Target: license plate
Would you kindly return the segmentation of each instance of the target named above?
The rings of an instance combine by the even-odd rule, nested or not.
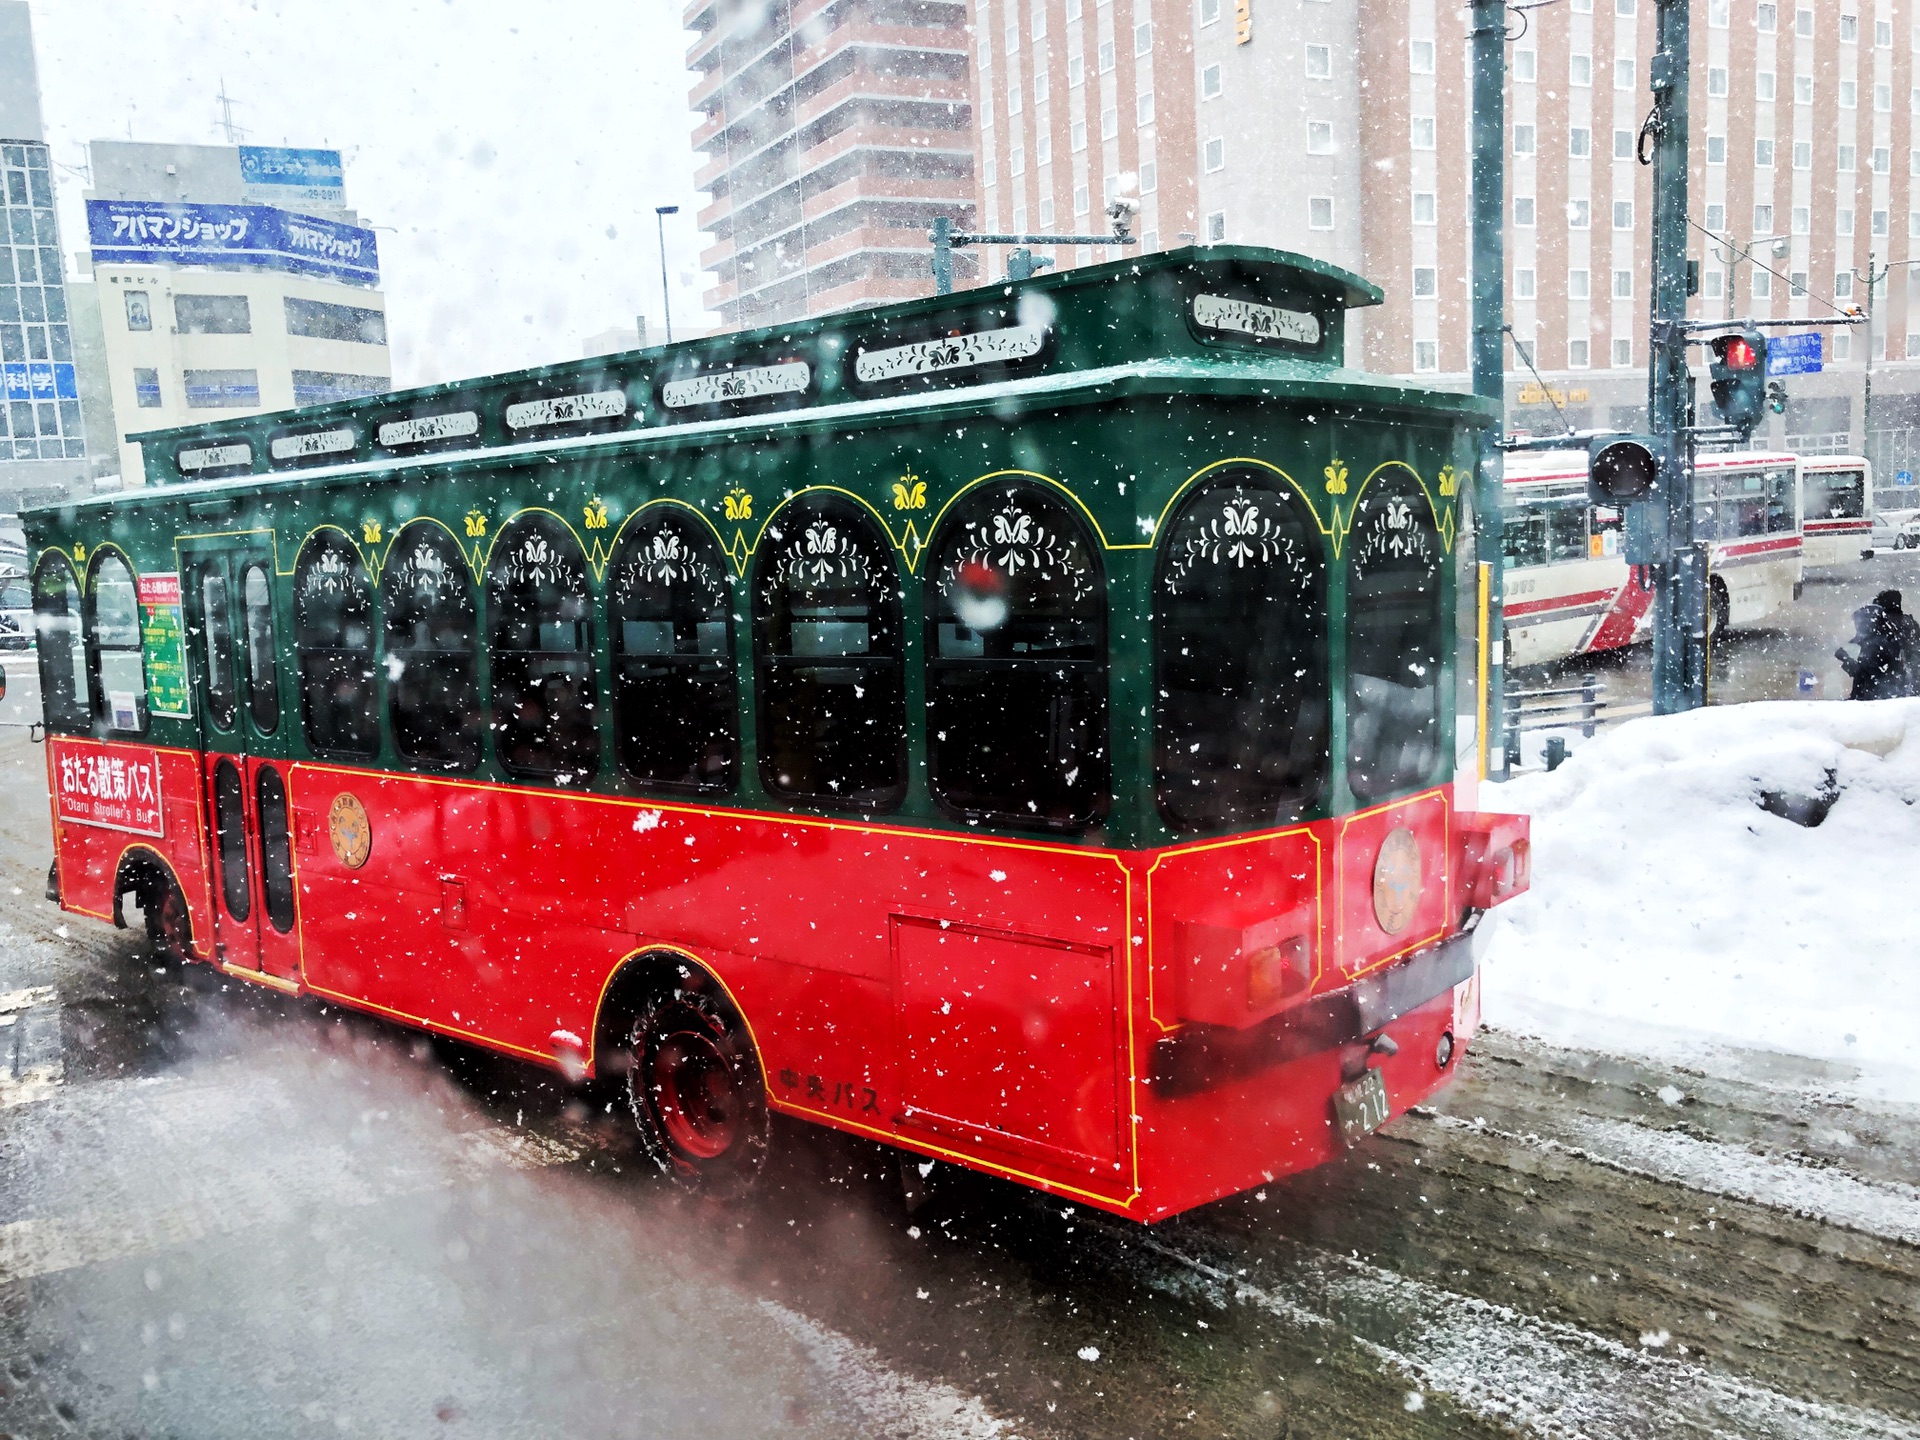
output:
[[[1369,1068],[1362,1077],[1342,1086],[1334,1095],[1334,1114],[1343,1144],[1351,1146],[1383,1125],[1390,1116],[1387,1093],[1381,1071]]]

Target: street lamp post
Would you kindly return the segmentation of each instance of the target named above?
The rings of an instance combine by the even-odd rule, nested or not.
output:
[[[679,209],[678,205],[656,206],[656,213],[659,238],[663,296],[663,316],[666,342],[670,344],[672,339],[671,330],[670,299],[667,268],[664,244],[664,216],[671,214],[678,214]]]
[[[1783,254],[1790,241],[1789,236],[1773,235],[1753,238],[1743,247],[1736,247],[1731,237],[1715,237],[1720,243],[1715,255],[1727,265],[1726,304],[1726,318],[1730,321],[1735,318],[1737,298],[1737,266],[1742,261],[1751,259],[1754,251],[1764,245],[1774,245],[1776,258]]]

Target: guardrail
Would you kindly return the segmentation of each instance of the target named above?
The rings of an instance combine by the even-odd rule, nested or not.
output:
[[[1505,713],[1505,752],[1509,770],[1521,765],[1521,736],[1525,731],[1579,729],[1584,738],[1592,738],[1597,726],[1625,716],[1607,715],[1606,687],[1596,674],[1583,674],[1577,686],[1528,690],[1508,689]],[[1546,747],[1546,768],[1551,771],[1564,761],[1567,752],[1564,736],[1549,736]]]

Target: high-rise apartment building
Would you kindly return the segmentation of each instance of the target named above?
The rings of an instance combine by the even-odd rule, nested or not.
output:
[[[0,0],[0,372],[6,393],[0,407],[0,513],[12,513],[24,504],[50,503],[88,488],[89,468],[66,289],[64,256],[56,220],[52,166],[43,128],[28,6],[21,0]]]
[[[687,60],[698,76],[690,99],[702,118],[693,135],[696,150],[706,155],[695,182],[712,196],[699,221],[714,239],[701,260],[720,282],[705,298],[729,329],[928,294],[930,269],[926,234],[935,215],[969,226],[973,218],[973,122],[968,69],[967,0],[690,0],[685,23],[697,36]]]

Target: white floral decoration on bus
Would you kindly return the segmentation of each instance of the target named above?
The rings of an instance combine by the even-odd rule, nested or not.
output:
[[[1425,523],[1411,499],[1389,496],[1381,507],[1362,521],[1360,542],[1354,561],[1356,570],[1364,575],[1370,567],[1386,564],[1403,567],[1410,563],[1431,568],[1437,563],[1434,542],[1435,533],[1431,523]]]
[[[1169,586],[1176,586],[1198,565],[1239,568],[1281,561],[1290,573],[1304,573],[1305,560],[1293,532],[1276,517],[1282,503],[1278,497],[1236,489],[1221,495],[1219,512],[1208,517],[1190,515],[1182,520],[1168,578]]]
[[[559,585],[576,592],[584,590],[584,579],[579,568],[561,551],[548,543],[546,536],[538,529],[530,529],[525,537],[510,551],[503,570],[508,581],[516,585]]]
[[[950,596],[961,572],[970,566],[982,566],[1010,580],[1029,570],[1050,581],[1057,573],[1073,586],[1073,601],[1084,600],[1094,593],[1093,573],[1080,545],[1053,529],[1021,505],[1017,497],[1010,497],[1000,509],[985,519],[965,522],[964,537],[941,577],[941,593]]]
[[[623,573],[623,583],[627,586],[640,583],[669,587],[691,583],[710,595],[721,591],[713,566],[699,548],[689,543],[675,530],[663,527],[636,545]]]
[[[342,550],[330,547],[321,550],[305,568],[302,577],[302,595],[307,598],[346,596],[359,588],[355,582],[356,568]]]
[[[421,600],[436,601],[448,590],[450,578],[444,557],[439,548],[424,534],[415,541],[413,548],[402,561],[401,578],[403,585]]]
[[[822,588],[835,581],[871,584],[876,580],[872,560],[863,548],[828,519],[818,518],[808,522],[804,530],[784,540],[773,574],[774,583],[794,588]]]

